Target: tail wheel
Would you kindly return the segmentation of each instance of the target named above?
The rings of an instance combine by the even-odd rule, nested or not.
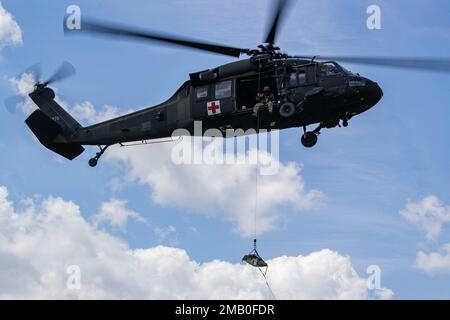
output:
[[[94,167],[96,167],[98,162],[98,159],[94,157],[95,158],[91,158],[88,163],[89,163],[89,166],[93,168]]]
[[[301,140],[301,142],[304,147],[309,148],[314,147],[317,143],[318,139],[317,134],[316,134],[313,132],[306,132],[302,135]]]

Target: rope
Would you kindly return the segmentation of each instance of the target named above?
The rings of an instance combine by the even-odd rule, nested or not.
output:
[[[255,201],[254,224],[254,252],[259,256],[256,246],[257,226],[258,204],[258,186],[259,164],[259,142],[260,120],[260,112],[258,112],[257,115],[256,135],[257,139],[257,150],[255,170]],[[266,285],[274,300],[278,300],[277,299],[268,281],[267,276],[268,267],[267,266],[264,273],[259,267],[257,268],[263,277]],[[261,63],[259,64],[258,81],[258,94],[261,90]]]
[[[254,226],[254,249],[255,253],[259,256],[256,246],[257,225],[258,203],[258,186],[259,164],[259,134],[260,120],[259,113],[258,111],[257,118],[257,152],[255,170],[255,203]],[[258,268],[259,271],[264,278],[265,283],[274,300],[278,300],[277,299],[268,281],[267,276],[268,267],[267,266],[264,273],[261,269],[262,268]]]
[[[258,75],[258,93],[261,92],[261,71],[262,65],[260,60],[259,64]]]
[[[255,244],[255,248],[256,250],[256,245],[257,229],[257,225],[258,205],[258,171],[259,153],[259,149],[257,145],[257,153],[256,160],[257,162],[255,166],[255,203],[254,222],[254,234]]]
[[[263,277],[264,277],[265,283],[271,294],[274,299],[274,300],[278,300],[273,291],[268,281],[267,276],[268,267],[266,267],[266,271],[264,273],[259,267],[258,269]]]
[[[258,109],[257,118],[256,130],[257,146],[256,162],[255,167],[255,203],[254,224],[254,230],[255,248],[256,250],[256,246],[257,226],[258,204],[258,184],[259,164],[259,140],[260,120],[260,113]]]

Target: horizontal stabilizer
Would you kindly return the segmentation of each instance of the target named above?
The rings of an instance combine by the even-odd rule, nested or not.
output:
[[[41,143],[43,145],[47,148],[60,155],[70,160],[72,160],[77,157],[85,150],[80,144],[72,143],[58,143],[54,142],[55,138],[62,132],[62,128],[54,121],[48,117],[39,109],[31,114],[25,121],[27,125]]]

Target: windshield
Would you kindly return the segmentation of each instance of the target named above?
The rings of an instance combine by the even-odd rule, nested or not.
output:
[[[341,66],[334,62],[324,62],[326,63],[322,63],[320,67],[320,74],[323,76],[332,76],[341,75],[346,73],[344,69]]]
[[[332,76],[345,74],[346,75],[353,75],[355,74],[351,72],[335,62],[326,62],[321,64],[320,68],[320,72],[322,76]]]
[[[348,75],[354,75],[356,74],[351,71],[341,66],[340,66],[344,72],[345,73]]]

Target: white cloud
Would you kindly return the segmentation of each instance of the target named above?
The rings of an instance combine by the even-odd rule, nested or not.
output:
[[[133,211],[126,208],[127,200],[112,199],[108,202],[102,203],[99,212],[93,216],[93,223],[98,224],[106,223],[110,225],[118,228],[125,232],[126,225],[129,219],[133,219],[140,222],[146,222],[146,220],[140,215]]]
[[[12,87],[16,93],[24,97],[22,101],[17,103],[16,108],[17,109],[21,110],[24,114],[28,115],[32,113],[37,107],[34,103],[28,96],[34,89],[34,85],[37,81],[32,73],[22,73],[19,78],[10,78],[9,81]]]
[[[422,228],[425,231],[427,240],[436,240],[437,238],[442,232],[444,225],[450,222],[450,207],[443,204],[436,196],[430,195],[417,202],[408,201],[404,209],[400,211],[400,214],[408,221]],[[429,252],[419,251],[416,256],[416,267],[428,274],[446,273],[450,273],[450,243],[442,246],[441,250],[438,252]]]
[[[408,221],[421,227],[426,233],[427,239],[434,240],[441,234],[443,226],[450,221],[450,207],[445,207],[442,203],[436,196],[430,195],[417,202],[408,201],[405,208],[400,211],[401,216]]]
[[[0,52],[4,47],[9,46],[16,46],[22,44],[23,40],[22,39],[22,31],[12,15],[4,8],[0,1]]]
[[[24,209],[19,210],[9,201],[7,189],[0,186],[0,299],[30,298],[91,299],[183,299],[258,299],[271,298],[258,272],[250,266],[216,260],[202,264],[192,260],[185,250],[160,246],[146,249],[130,249],[127,244],[90,224],[81,216],[79,208],[75,203],[51,196],[37,204],[27,199]],[[365,280],[357,275],[349,258],[327,249],[304,256],[291,257],[283,256],[269,260],[269,280],[277,297],[283,299],[364,299],[369,296]],[[81,272],[81,290],[69,290],[66,286],[68,275],[67,266],[79,265]]]
[[[376,289],[375,292],[374,291],[376,298],[377,296],[379,300],[391,300],[394,298],[394,294],[393,290],[386,288],[382,288],[380,289]]]
[[[117,107],[109,105],[105,105],[100,111],[97,111],[91,102],[87,101],[76,105],[72,108],[68,107],[68,110],[74,118],[81,122],[86,122],[84,123],[90,124],[102,122],[116,117],[122,114],[129,113],[133,111],[131,109],[122,113]]]
[[[450,243],[443,246],[441,252],[435,252],[427,253],[420,251],[417,253],[416,262],[417,267],[422,270],[429,274],[444,273],[450,273]]]
[[[123,149],[119,148],[111,148],[106,155],[107,158],[123,163],[129,180],[150,186],[152,200],[157,204],[174,206],[184,211],[217,217],[233,223],[237,232],[247,236],[253,235],[254,231],[255,197],[255,167],[251,165],[176,165],[171,160],[172,143],[154,145]],[[262,233],[276,227],[276,222],[288,208],[294,211],[306,211],[313,210],[321,205],[323,196],[321,192],[316,190],[307,190],[303,178],[300,174],[301,168],[296,164],[292,162],[285,164],[265,153],[263,157],[272,157],[272,161],[277,163],[279,169],[277,174],[270,176],[260,176],[258,186],[258,202],[257,233]],[[181,143],[190,144],[192,140],[185,137]],[[194,143],[194,152],[202,152],[198,145]],[[220,139],[215,143],[223,144]]]
[[[55,91],[55,101],[58,103],[78,121],[82,124],[88,125],[91,124],[105,121],[116,117],[122,114],[129,113],[133,111],[131,108],[126,111],[121,111],[117,107],[109,105],[104,105],[98,112],[91,102],[87,101],[74,105],[73,107],[58,95],[58,91],[55,87],[51,89]],[[17,104],[15,108],[22,111],[27,116],[33,112],[37,107],[34,102],[27,96],[34,90],[34,86],[36,82],[43,79],[35,79],[35,76],[31,73],[22,73],[19,78],[10,78],[9,81],[11,86],[16,93],[24,97],[23,101]]]
[[[164,242],[172,235],[176,234],[176,229],[174,226],[170,225],[166,227],[157,227],[153,228],[153,230],[155,234],[158,238],[159,243],[163,243]]]

